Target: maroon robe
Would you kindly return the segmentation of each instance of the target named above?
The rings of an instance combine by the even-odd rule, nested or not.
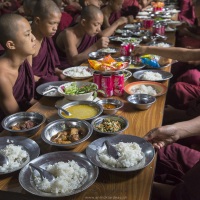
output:
[[[139,4],[137,0],[124,0],[122,7],[121,14],[123,16],[127,16],[131,15],[135,18],[137,15],[139,11]]]
[[[190,24],[194,24],[195,20],[195,18],[194,9],[192,4],[192,0],[178,0],[178,4],[181,11],[178,16],[178,19],[181,21],[185,21]]]
[[[1,15],[16,12],[14,11],[18,11],[16,10],[22,5],[16,0],[12,0],[8,2],[12,3],[11,4],[11,6],[2,8],[0,12]]]
[[[60,32],[64,30],[65,28],[69,27],[69,26],[72,22],[73,19],[71,15],[66,12],[62,12],[62,14],[61,18],[58,28],[58,30],[56,31]]]
[[[27,110],[30,106],[30,101],[34,96],[35,84],[34,77],[31,66],[30,65],[26,59],[23,64],[20,67],[18,71],[18,77],[13,88],[13,95],[17,102],[21,110],[23,111]],[[0,110],[0,122],[5,116],[5,115],[2,110],[1,112]]]
[[[80,44],[77,49],[78,50],[78,54],[82,53],[83,52],[88,48],[93,45],[93,44],[97,42],[98,39],[97,36],[92,37],[86,34],[83,38]],[[64,69],[70,66],[68,63],[66,55],[66,53],[62,51],[56,46],[56,47],[60,61],[61,64],[59,68],[62,69]]]
[[[176,108],[181,109],[186,109],[188,108],[191,101],[195,100],[200,97],[200,71],[197,69],[189,69],[179,77],[178,76],[177,82],[173,84],[170,88],[168,92],[167,100],[167,104],[171,105]]]
[[[200,47],[200,39],[196,39],[192,37],[188,36],[181,36],[177,35],[176,40],[176,47],[190,48],[191,50],[191,48],[194,49],[199,49]],[[192,33],[198,35],[200,35],[200,27],[198,26],[194,27],[189,27],[188,30]]]
[[[119,12],[115,12],[111,13],[111,14],[109,18],[109,24],[111,25],[117,20],[121,17],[121,13]]]
[[[181,145],[175,143],[163,148],[158,151],[157,163],[155,177],[155,181],[164,183],[169,184],[176,185],[172,192],[170,200],[200,200],[200,192],[199,188],[200,182],[200,152]]]
[[[56,49],[55,50],[54,44],[51,38],[47,38],[45,37],[42,42],[41,47],[37,56],[34,57],[33,60],[32,66],[34,75],[41,77],[37,83],[36,84],[37,86],[43,83],[55,81],[59,81],[59,77],[55,75],[55,67],[59,66],[60,64]]]
[[[200,152],[182,145],[177,143],[172,144],[160,149],[158,152],[157,162],[155,176],[155,181],[160,182],[167,184],[177,184],[183,182],[184,175],[200,160]]]

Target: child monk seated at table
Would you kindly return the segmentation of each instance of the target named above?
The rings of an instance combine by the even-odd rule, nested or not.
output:
[[[62,74],[60,70],[57,68],[60,64],[59,60],[52,38],[53,35],[55,35],[59,23],[61,18],[61,12],[57,5],[51,0],[39,0],[35,6],[33,14],[32,31],[36,38],[36,51],[34,55],[33,56],[33,61],[32,65],[34,76],[35,74],[36,85],[39,85],[46,82],[57,81],[59,80],[59,77],[62,78]]]
[[[5,54],[0,57],[0,105],[0,121],[6,116],[17,112],[23,110],[27,110],[32,104],[36,102],[33,98],[35,86],[34,77],[31,67],[27,59],[27,57],[35,53],[36,47],[35,37],[31,34],[31,28],[27,20],[23,17],[19,15],[13,14],[6,14],[0,17],[0,28],[1,32],[0,37],[0,42],[3,46],[5,50]],[[31,62],[31,56],[30,59]]]
[[[61,32],[58,36],[56,40],[56,44],[62,68],[66,68],[66,67],[79,65],[86,61],[87,61],[89,53],[105,47],[108,47],[109,41],[108,37],[113,33],[115,29],[107,29],[101,32],[101,26],[103,22],[103,14],[101,10],[95,6],[90,5],[84,8],[81,15],[81,19],[78,24],[73,27],[70,27]]]
[[[103,27],[102,25],[103,29],[110,27],[114,22],[115,22],[121,18],[125,18],[125,17],[121,17],[121,12],[123,1],[124,0],[109,0],[107,5],[103,8],[102,7],[102,11],[104,16]],[[128,20],[126,17],[126,24],[128,21]]]

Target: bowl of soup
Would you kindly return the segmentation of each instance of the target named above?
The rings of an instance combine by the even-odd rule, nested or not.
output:
[[[61,107],[66,110],[70,113],[72,114],[70,116],[66,115],[63,111],[59,110],[58,111],[58,115],[62,118],[74,118],[82,120],[91,120],[99,116],[103,112],[103,108],[102,105],[98,104],[97,102],[89,101],[75,101],[68,103],[62,106]]]

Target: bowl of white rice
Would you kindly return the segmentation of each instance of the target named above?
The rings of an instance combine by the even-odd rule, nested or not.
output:
[[[142,138],[136,136],[125,134],[127,135],[118,135],[110,137],[106,137],[100,138],[96,140],[89,144],[86,150],[86,154],[90,161],[95,164],[95,165],[108,170],[114,171],[125,172],[136,171],[141,169],[145,167],[149,164],[150,164],[153,159],[155,154],[153,146]],[[105,143],[107,139],[113,146],[117,151],[119,158],[117,159],[114,158],[109,155],[108,156],[107,149]]]
[[[133,77],[136,79],[140,80],[155,81],[164,81],[169,79],[173,77],[172,73],[166,71],[158,70],[139,70],[141,71],[137,71],[133,73]]]
[[[12,137],[8,136],[4,137],[1,137],[0,140],[0,154],[4,155],[8,160],[8,163],[3,165],[0,165],[0,175],[6,174],[20,170],[23,167],[32,160],[38,157],[40,153],[40,149],[37,143],[34,141],[28,138],[19,136]]]
[[[126,93],[131,95],[136,94],[146,94],[157,97],[158,96],[160,96],[166,93],[167,91],[167,87],[164,85],[160,83],[152,81],[137,81],[139,82],[134,82],[127,84],[124,88],[124,89]]]
[[[59,152],[54,152],[45,154],[31,161],[31,163],[37,166],[46,170],[54,176],[54,178],[51,182],[46,179],[42,180],[37,170],[32,170],[28,163],[20,172],[19,177],[19,181],[21,185],[24,189],[30,193],[38,196],[47,197],[63,197],[68,196],[79,193],[83,191],[92,185],[96,180],[98,176],[99,171],[97,167],[90,162],[84,154],[72,152],[61,151]]]

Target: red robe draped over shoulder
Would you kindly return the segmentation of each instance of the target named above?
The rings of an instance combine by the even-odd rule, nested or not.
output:
[[[83,52],[95,43],[96,43],[98,39],[97,36],[92,37],[86,34],[85,35],[82,40],[80,44],[77,49],[78,50],[78,54],[79,54]],[[66,53],[62,51],[56,46],[56,47],[60,61],[61,64],[59,68],[62,69],[64,69],[70,66],[68,63],[66,55]]]
[[[13,87],[13,95],[17,102],[21,110],[23,111],[27,110],[30,106],[30,100],[34,97],[35,85],[34,77],[31,66],[30,65],[26,59],[23,64],[20,67],[18,71],[18,76],[16,81]],[[5,116],[5,114],[0,109],[0,122]]]
[[[57,32],[61,32],[62,31],[66,28],[69,27],[69,26],[72,22],[73,19],[71,15],[66,12],[62,12],[61,20],[60,21]]]
[[[119,12],[114,12],[110,14],[109,21],[110,26],[111,25],[117,20],[121,17],[121,13]]]
[[[59,66],[60,64],[59,60],[58,55],[53,42],[51,38],[47,38],[45,37],[42,42],[41,47],[37,56],[34,57],[33,60],[32,66],[34,75],[41,77],[37,83],[36,83],[38,87],[38,85],[46,82],[57,81],[59,80],[59,78],[55,73],[55,67]]]
[[[139,4],[137,0],[124,0],[122,7],[121,14],[123,16],[127,16],[131,15],[135,17],[136,17],[137,13],[138,15],[139,9]]]
[[[181,21],[185,21],[190,24],[194,24],[195,20],[195,18],[194,9],[192,4],[192,0],[178,0],[178,5],[181,11],[178,16],[178,19]]]
[[[171,105],[176,108],[181,109],[188,109],[190,103],[200,97],[200,73],[199,69],[190,69],[178,77],[177,82],[173,84],[170,88],[168,92],[167,100],[167,104]]]

